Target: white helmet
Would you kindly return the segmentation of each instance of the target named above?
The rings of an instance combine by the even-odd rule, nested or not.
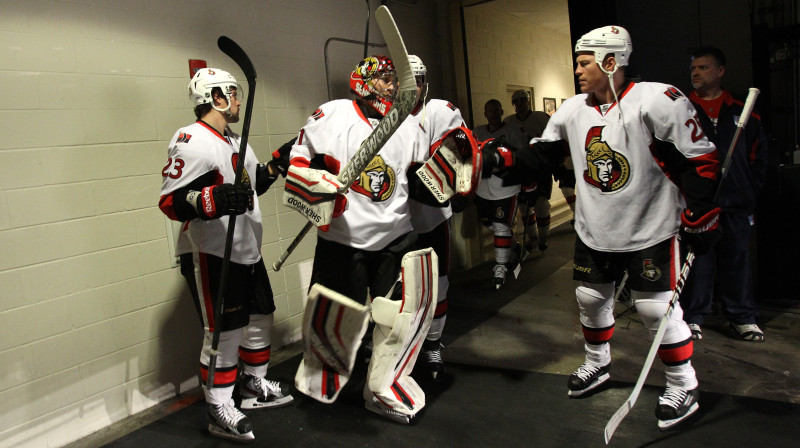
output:
[[[195,73],[190,82],[188,87],[190,99],[194,102],[195,107],[204,104],[210,104],[217,110],[226,114],[231,105],[231,95],[235,89],[238,101],[244,102],[244,91],[233,76],[229,72],[214,68],[202,68]],[[227,99],[228,105],[225,109],[220,109],[213,105],[212,91],[215,87],[219,87]]]
[[[616,63],[614,70],[618,67],[628,65],[628,60],[632,51],[632,44],[630,36],[628,32],[625,28],[618,26],[605,26],[593,30],[583,35],[576,43],[575,48],[575,52],[590,52],[594,53],[596,62],[602,68],[602,62],[606,55],[611,54],[615,57]]]
[[[408,55],[408,59],[410,64],[412,73],[415,78],[419,76],[423,77],[423,83],[425,79],[427,71],[426,67],[423,63],[421,59],[416,55]]]

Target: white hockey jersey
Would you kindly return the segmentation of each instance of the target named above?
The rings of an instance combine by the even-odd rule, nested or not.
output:
[[[176,131],[169,144],[168,161],[162,172],[161,207],[169,216],[170,195],[175,191],[186,186],[199,177],[209,172],[217,173],[216,184],[233,183],[240,145],[240,137],[228,129],[225,136],[219,134],[215,129],[203,122],[199,121]],[[185,223],[181,228],[176,245],[178,255],[195,251],[206,253],[223,258],[224,254],[229,220],[229,215],[219,218],[206,221],[198,218]],[[262,223],[259,202],[255,199],[253,209],[237,217],[230,260],[239,264],[254,264],[261,258],[260,251],[262,239]],[[255,177],[258,161],[253,150],[248,146],[245,158],[245,170],[242,175],[242,182],[247,183],[255,191]]]
[[[427,157],[427,145],[416,120],[405,120],[361,174],[360,178],[347,190],[348,209],[340,216],[332,220],[330,228],[327,232],[319,232],[320,238],[363,250],[378,250],[384,248],[393,240],[412,230],[408,204],[409,193],[407,171],[412,162],[423,162]],[[311,161],[322,160],[330,172],[337,175],[355,154],[361,144],[369,135],[379,120],[367,119],[360,111],[356,102],[351,100],[335,100],[321,105],[308,120],[306,126],[301,130],[290,155],[292,165],[308,166]]]
[[[521,128],[505,123],[502,126],[493,132],[488,131],[488,124],[480,125],[475,127],[474,132],[476,138],[482,141],[492,138],[505,137],[507,142],[516,149],[526,148],[528,146],[527,137]],[[489,200],[496,200],[509,198],[519,193],[522,187],[519,184],[504,186],[501,178],[496,175],[489,176],[491,177],[481,179],[478,187],[476,193],[478,197]]]
[[[452,130],[459,127],[466,127],[462,116],[458,108],[448,101],[437,99],[431,99],[418,111],[408,117],[412,120],[417,120],[420,128],[424,132],[429,148]],[[437,207],[428,205],[412,200],[409,203],[413,228],[419,233],[425,233],[431,231],[444,221],[452,216],[452,209],[449,205],[445,207]]]
[[[682,193],[677,185],[668,176],[680,173],[669,173],[667,160],[686,159],[685,166],[706,178],[715,179],[718,166],[716,148],[708,141],[696,119],[696,111],[686,97],[675,87],[659,83],[642,82],[628,84],[619,95],[619,102],[606,107],[591,104],[592,98],[586,94],[577,95],[564,102],[551,118],[541,138],[534,138],[530,142],[564,140],[568,142],[577,181],[576,190],[575,230],[584,243],[595,250],[615,252],[640,250],[670,238],[678,232],[681,212],[686,207]]]

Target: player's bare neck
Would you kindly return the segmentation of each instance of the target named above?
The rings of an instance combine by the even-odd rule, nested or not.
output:
[[[226,128],[228,124],[226,117],[220,112],[214,109],[211,110],[200,119],[218,131],[220,135],[224,135]]]

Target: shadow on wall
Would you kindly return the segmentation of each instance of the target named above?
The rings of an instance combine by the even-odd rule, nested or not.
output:
[[[193,299],[188,288],[181,288],[173,293],[178,299],[174,301],[174,309],[169,313],[169,317],[164,321],[160,332],[161,338],[155,370],[156,374],[155,384],[169,385],[171,391],[163,390],[159,395],[170,393],[178,395],[200,384],[199,371],[199,361],[202,342],[202,328]],[[198,383],[187,386],[187,380],[194,376]],[[143,394],[148,395],[148,391],[142,390]]]

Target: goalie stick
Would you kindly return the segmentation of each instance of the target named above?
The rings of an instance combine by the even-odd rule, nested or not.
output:
[[[358,150],[336,178],[343,185],[342,192],[349,188],[359,177],[361,173],[399,127],[413,108],[416,102],[416,84],[410,65],[406,48],[392,15],[386,6],[380,6],[376,12],[376,18],[387,45],[392,60],[397,70],[399,90],[396,98],[387,114],[378,124],[371,133],[361,144]],[[308,221],[287,249],[273,265],[274,271],[279,271],[284,263],[313,225]]]
[[[627,400],[612,416],[607,423],[604,431],[605,443],[608,444],[616,429],[632,408],[637,400],[663,338],[669,318],[679,297],[695,257],[694,253],[690,248],[680,274],[679,280],[669,304],[667,311],[661,320],[655,336],[638,379],[631,394]],[[713,203],[716,203],[729,166],[732,158],[734,149],[742,131],[750,117],[756,100],[760,92],[758,88],[750,88],[734,135],[727,152],[727,156],[721,169],[722,175],[715,194]],[[623,281],[619,289],[625,286]]]
[[[250,123],[255,95],[255,88],[257,75],[254,66],[245,52],[236,42],[225,36],[220,36],[217,43],[220,50],[231,58],[237,64],[244,74],[248,84],[248,92],[244,119],[243,119],[238,161],[235,171],[235,177],[234,184],[239,184],[243,175]],[[237,215],[230,215],[226,238],[224,253],[219,282],[216,306],[214,310],[214,325],[206,385],[211,390],[215,374],[221,327],[220,321],[227,287],[228,275],[233,239]]]

